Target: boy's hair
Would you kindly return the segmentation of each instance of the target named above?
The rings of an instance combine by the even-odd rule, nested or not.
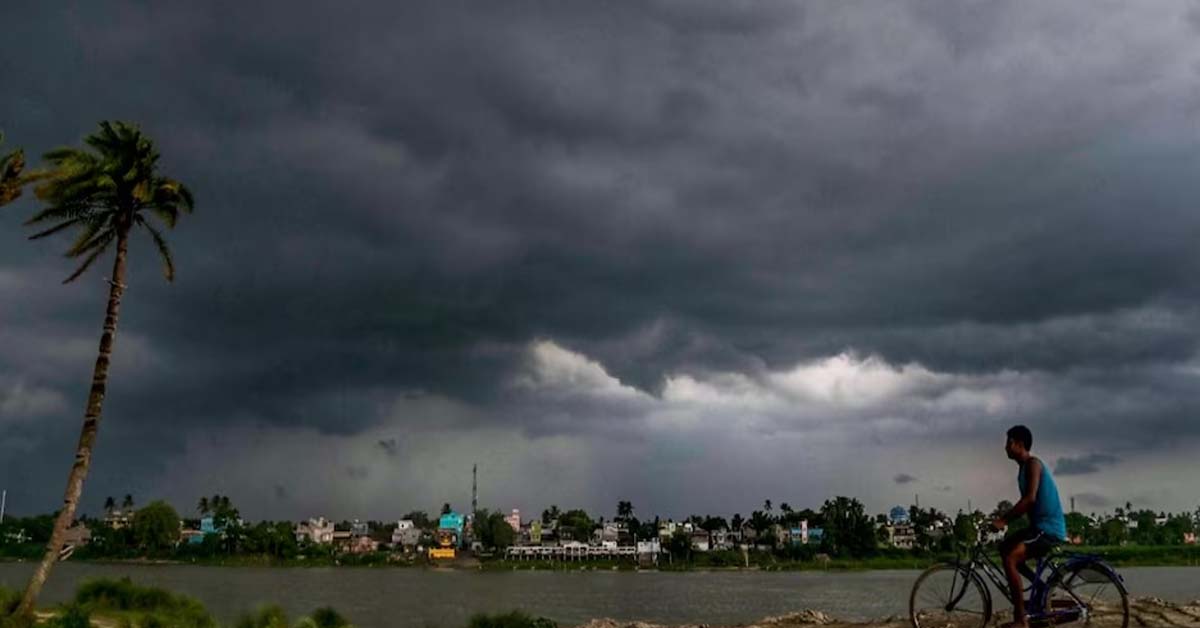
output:
[[[1032,449],[1032,433],[1025,425],[1015,425],[1007,431],[1007,437],[1015,441],[1023,444],[1026,450]]]

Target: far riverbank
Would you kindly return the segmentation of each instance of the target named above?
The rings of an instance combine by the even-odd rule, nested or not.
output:
[[[693,572],[716,571],[853,571],[876,570],[922,570],[933,564],[955,559],[954,553],[925,554],[921,555],[897,552],[863,558],[834,558],[790,559],[766,552],[713,551],[693,553],[690,557],[674,558],[665,555],[653,566],[640,566],[633,560],[589,560],[585,561],[509,560],[492,556],[463,556],[453,561],[430,561],[422,557],[405,557],[387,552],[299,557],[286,559],[262,555],[235,554],[205,557],[169,558],[132,557],[126,558],[77,556],[70,561],[97,564],[150,564],[269,568],[428,568],[497,571],[525,570],[582,571],[596,570]],[[1099,555],[1116,567],[1200,567],[1200,546],[1070,546],[1065,552]],[[0,561],[18,562],[36,560],[39,554],[19,557],[0,557]]]
[[[598,617],[669,624],[740,625],[802,609],[815,609],[850,622],[906,613],[907,597],[918,570],[850,570],[765,572],[757,570],[672,572],[666,571],[539,571],[427,569],[371,569],[247,567],[235,568],[170,564],[103,564],[68,561],[58,566],[48,582],[43,603],[48,606],[71,599],[80,582],[93,578],[130,578],[136,583],[161,587],[197,598],[222,622],[232,622],[241,613],[265,603],[277,603],[295,617],[321,606],[333,606],[361,628],[462,628],[475,612],[497,613],[517,609],[556,620],[562,626],[580,625]],[[1200,568],[1180,567],[1122,568],[1131,596],[1153,595],[1178,604],[1200,598]],[[34,568],[34,563],[0,563],[0,586],[19,589]]]

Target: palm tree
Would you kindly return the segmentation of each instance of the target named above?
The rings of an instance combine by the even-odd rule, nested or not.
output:
[[[198,504],[197,509],[202,516],[207,515],[210,510],[210,503],[207,497],[200,497]]]
[[[126,494],[122,502],[122,510],[127,512],[133,509],[135,504],[133,496],[130,494]]]
[[[79,234],[65,254],[72,258],[82,258],[82,262],[64,283],[75,280],[115,244],[115,250],[107,308],[75,458],[68,477],[63,506],[59,512],[44,557],[31,578],[15,614],[28,617],[64,543],[65,534],[74,517],[90,463],[101,417],[121,301],[124,291],[127,260],[131,232],[140,227],[147,231],[163,260],[165,277],[170,281],[174,275],[173,260],[163,236],[147,217],[151,214],[169,228],[174,228],[181,213],[191,213],[194,200],[189,190],[177,181],[158,174],[159,155],[152,141],[132,124],[104,121],[97,132],[85,137],[86,148],[67,147],[54,150],[44,156],[50,167],[37,175],[36,197],[47,205],[25,223],[49,227],[29,237],[36,240],[68,229]],[[126,496],[127,506],[132,506],[132,496]]]
[[[27,179],[21,175],[25,166],[23,150],[18,149],[6,154],[0,153],[0,206],[10,203],[20,196],[23,184]],[[0,132],[0,144],[3,144],[4,135]]]
[[[104,506],[106,513],[111,514],[115,508],[115,501],[112,496],[108,496],[105,501]]]

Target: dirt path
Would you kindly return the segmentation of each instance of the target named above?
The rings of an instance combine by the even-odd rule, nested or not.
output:
[[[859,622],[842,621],[819,611],[805,610],[787,615],[765,618],[753,623],[734,627],[723,627],[701,624],[670,626],[641,622],[620,622],[609,619],[595,619],[578,628],[785,628],[797,626],[825,626],[831,628],[909,628],[908,617],[889,617],[871,621]],[[1200,599],[1181,605],[1173,604],[1154,597],[1142,597],[1131,600],[1129,628],[1200,628]],[[997,613],[991,626],[998,626],[1010,618],[1010,612]],[[1095,620],[1085,625],[1091,628],[1118,628],[1110,623]],[[1066,626],[1086,626],[1078,622]]]

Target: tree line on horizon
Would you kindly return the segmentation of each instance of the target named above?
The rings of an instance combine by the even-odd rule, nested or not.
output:
[[[126,495],[118,512],[115,498],[105,499],[105,518],[80,517],[93,534],[91,544],[76,551],[79,558],[135,558],[208,559],[223,556],[260,556],[281,561],[303,557],[334,559],[337,550],[329,546],[315,546],[296,541],[293,521],[244,522],[229,496],[215,495],[198,499],[194,516],[182,516],[169,504],[158,499],[132,512],[133,496]],[[856,498],[838,497],[825,502],[820,509],[793,509],[784,501],[776,511],[768,500],[747,519],[736,513],[728,519],[713,515],[691,515],[678,521],[711,532],[743,526],[757,534],[754,545],[768,547],[781,558],[810,559],[818,552],[841,558],[869,558],[886,549],[887,534],[882,525],[889,515],[869,516]],[[1093,546],[1111,546],[1129,543],[1147,546],[1181,544],[1183,533],[1200,529],[1200,511],[1172,515],[1117,507],[1108,517],[1067,513],[1068,533]],[[972,544],[979,526],[1012,507],[1010,502],[1000,501],[990,515],[978,510],[951,516],[936,509],[912,506],[906,511],[914,533],[914,554],[952,552],[956,544]],[[33,557],[39,545],[48,541],[55,514],[9,520],[0,525],[0,556]],[[606,517],[594,517],[582,508],[563,510],[554,504],[541,513],[542,524],[554,523],[562,539],[587,540],[606,523]],[[488,550],[503,550],[516,542],[516,534],[501,511],[483,508],[474,513],[475,538]],[[639,520],[630,501],[621,500],[610,522],[620,522],[639,539],[658,538],[662,518]],[[798,526],[801,520],[824,530],[820,542],[807,546],[782,545],[774,535],[775,526]],[[210,515],[220,534],[206,535],[199,544],[180,544],[181,527],[199,528],[200,519]],[[678,560],[692,557],[691,538],[679,530],[665,540],[663,549]],[[401,516],[430,535],[438,527],[438,518],[418,509]],[[388,544],[397,522],[366,521],[371,539]],[[20,529],[30,538],[21,546],[5,541]],[[128,516],[128,523],[118,528],[108,525],[115,513]],[[336,530],[349,531],[353,522],[336,522]],[[1028,524],[1024,517],[1012,523],[1013,532]],[[442,513],[451,511],[449,504],[443,504]]]

